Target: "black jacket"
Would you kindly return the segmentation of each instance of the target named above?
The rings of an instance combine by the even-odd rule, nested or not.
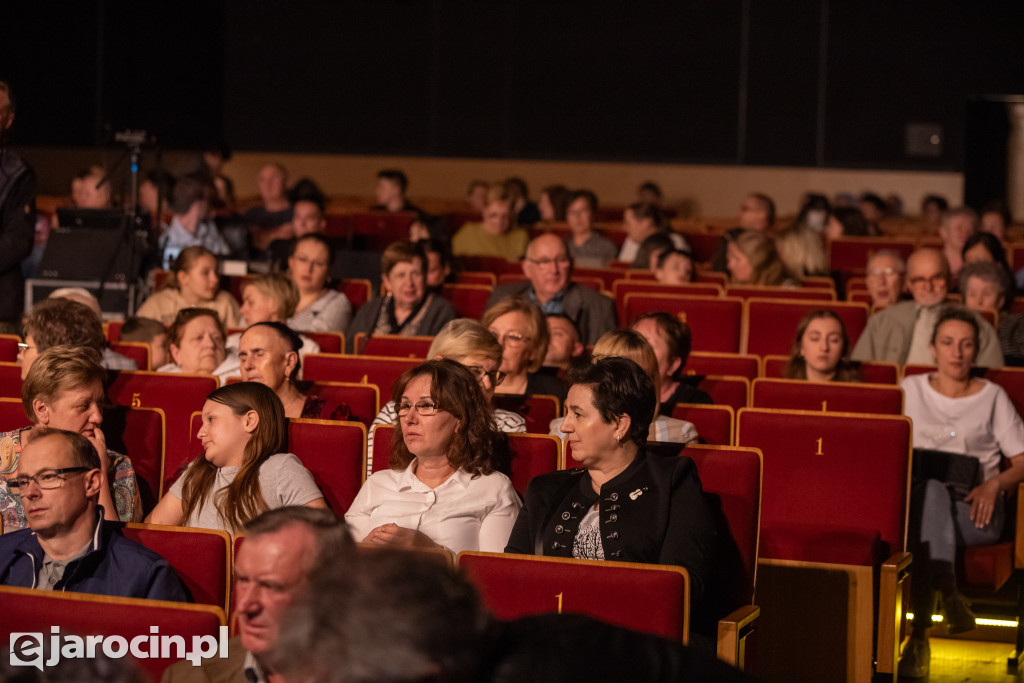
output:
[[[12,151],[0,149],[0,321],[18,322],[23,309],[24,298],[24,281],[20,264],[31,252],[34,242],[36,211],[36,177],[34,171]]]

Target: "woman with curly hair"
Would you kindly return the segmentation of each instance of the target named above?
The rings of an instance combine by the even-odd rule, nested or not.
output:
[[[454,554],[467,549],[502,553],[519,511],[520,501],[507,476],[495,471],[494,448],[501,435],[494,423],[493,411],[473,373],[460,363],[448,359],[429,361],[402,374],[391,392],[399,420],[391,451],[390,469],[377,472],[367,479],[345,516],[356,541],[408,547],[443,548]]]

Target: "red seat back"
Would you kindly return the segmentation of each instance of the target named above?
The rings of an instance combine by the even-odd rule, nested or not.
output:
[[[862,382],[876,384],[897,384],[899,379],[899,367],[894,363],[871,362],[858,362]],[[785,367],[789,360],[789,356],[777,355],[768,355],[763,357],[763,376],[769,378],[784,378]]]
[[[710,262],[713,257],[721,235],[709,232],[684,232],[683,235],[690,247],[696,261],[702,263]]]
[[[746,377],[726,376],[717,376],[711,375],[704,378],[697,387],[709,394],[715,404],[730,406],[736,411],[749,405],[750,382]]]
[[[721,286],[713,283],[694,283],[683,285],[665,285],[652,280],[621,278],[614,281],[610,290],[617,306],[619,319],[626,320],[625,299],[626,295],[632,293],[643,293],[659,295],[667,295],[710,296],[717,297],[722,295],[723,291]]]
[[[624,296],[625,324],[630,327],[639,315],[646,312],[661,311],[676,315],[692,329],[693,350],[732,353],[738,353],[740,348],[743,314],[743,300],[738,298],[647,294],[643,293],[631,293]]]
[[[493,288],[497,283],[497,279],[495,273],[474,271],[455,272],[454,279],[456,284],[466,284],[487,286]]]
[[[828,246],[829,270],[849,273],[864,274],[868,258],[875,253],[882,250],[888,250],[897,251],[905,262],[915,248],[915,243],[910,240],[887,238],[861,237],[842,237],[830,241]]]
[[[110,344],[111,350],[135,361],[139,370],[151,370],[150,358],[151,350],[148,343],[134,342],[119,342]]]
[[[355,244],[367,250],[382,251],[393,242],[408,239],[410,226],[417,216],[416,212],[400,212],[373,211],[351,214],[349,218],[349,228]]]
[[[486,309],[487,301],[493,290],[490,285],[462,284],[453,284],[447,283],[442,286],[441,295],[452,304],[459,316],[476,320],[480,319]]]
[[[760,378],[753,381],[751,407],[797,410],[898,415],[903,415],[903,390],[896,385],[831,382],[822,383],[799,380]]]
[[[435,337],[429,336],[375,335],[367,337],[364,333],[356,333],[355,338],[355,346],[358,354],[394,358],[410,358],[425,359]]]
[[[688,421],[694,424],[702,443],[724,446],[734,445],[734,410],[732,406],[723,405],[688,404],[680,403],[673,407],[671,417]]]
[[[304,361],[304,379],[311,381],[333,381],[363,383],[369,383],[377,386],[382,396],[390,399],[392,387],[397,379],[406,371],[423,363],[423,359],[393,358],[364,355],[332,354],[309,354]]]
[[[561,440],[557,437],[549,435],[531,434],[514,434],[508,434],[512,457],[510,465],[510,478],[515,489],[521,494],[525,494],[528,484],[533,477],[555,471],[559,469],[561,457]]]
[[[105,323],[107,340],[111,343],[115,343],[119,341],[121,329],[123,326],[123,322],[117,321],[110,321]]]
[[[17,362],[18,358],[18,345],[21,340],[17,335],[0,334],[0,362]]]
[[[550,422],[561,415],[561,406],[557,397],[537,394],[532,395],[495,394],[493,398],[493,404],[495,408],[499,408],[519,414],[524,418],[527,432],[534,434],[548,434],[550,430]]]
[[[533,614],[571,612],[586,614],[610,623],[684,642],[688,639],[689,601],[689,578],[684,569],[672,566],[569,559],[527,555],[461,552],[457,560],[467,577],[479,590],[484,603],[499,619],[512,619]]]
[[[231,577],[230,558],[231,537],[227,532],[220,530],[140,524],[127,524],[123,530],[125,536],[162,556],[171,566],[188,589],[196,603],[217,606],[227,610]]]
[[[373,286],[370,280],[361,278],[346,278],[341,280],[337,287],[338,291],[343,292],[349,301],[354,311],[373,298]]]
[[[20,363],[14,362],[0,362],[0,397],[21,398],[22,381],[21,378],[21,367]]]
[[[339,332],[322,332],[300,331],[304,335],[308,337],[318,344],[322,353],[340,353],[344,352],[345,346],[345,338],[343,333]]]
[[[329,506],[339,515],[347,511],[363,483],[366,469],[366,428],[362,423],[304,419],[291,419],[289,423],[289,450],[297,456],[311,473]]]
[[[760,360],[757,356],[741,354],[705,352],[692,352],[688,358],[685,370],[686,374],[707,375],[724,375],[745,377],[752,380],[759,375]]]
[[[139,489],[144,513],[149,514],[161,497],[165,456],[166,428],[166,416],[160,408],[109,406],[104,411],[103,428],[108,448],[127,455],[131,461]]]
[[[391,448],[396,432],[396,427],[393,425],[377,425],[372,427],[374,436],[372,458],[372,473],[390,468],[390,458]]]
[[[785,354],[790,353],[800,320],[811,311],[826,309],[835,312],[843,321],[852,349],[867,323],[868,309],[864,304],[845,302],[807,301],[760,299],[748,299],[746,303],[745,353],[758,355]]]
[[[27,417],[20,398],[6,397],[0,397],[0,432],[6,432],[29,426],[32,421]]]
[[[834,290],[816,287],[806,287],[802,288],[746,285],[731,285],[726,287],[725,295],[743,298],[763,298],[797,300],[833,301],[837,298]]]
[[[365,425],[368,429],[380,410],[379,390],[377,385],[340,382],[317,382],[312,386],[311,393],[318,395],[329,403],[343,403],[349,406],[351,414],[350,420],[359,422]]]

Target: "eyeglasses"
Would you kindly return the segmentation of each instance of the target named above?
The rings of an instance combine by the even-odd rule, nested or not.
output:
[[[872,279],[879,279],[896,275],[900,275],[898,271],[892,268],[880,269],[872,270],[867,273],[867,278]]]
[[[946,282],[946,275],[942,274],[936,274],[938,275],[926,276],[919,276],[908,278],[909,285],[916,286],[927,282],[933,285]]]
[[[45,469],[33,475],[20,475],[7,481],[10,486],[23,489],[31,482],[35,482],[41,489],[52,489],[59,488],[65,479],[63,475],[72,473],[87,472],[93,468],[83,467],[78,467],[73,467],[54,469]]]
[[[543,259],[534,259],[526,258],[526,260],[539,267],[547,267],[554,264],[560,267],[564,267],[570,265],[570,259],[565,256],[560,256],[553,259],[549,258]]]
[[[499,370],[487,371],[483,367],[472,365],[474,366],[466,366],[477,378],[479,382],[485,377],[489,378],[491,385],[496,387],[502,383],[507,374]]]
[[[517,347],[522,345],[531,340],[531,338],[526,336],[519,332],[515,331],[509,331],[501,335],[492,332],[499,343],[503,346]]]
[[[435,403],[427,401],[421,401],[414,404],[404,403],[400,403],[395,406],[398,417],[405,417],[413,407],[420,416],[431,416],[440,410],[443,412]]]

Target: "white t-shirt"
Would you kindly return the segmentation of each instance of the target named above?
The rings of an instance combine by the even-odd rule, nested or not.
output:
[[[985,385],[978,393],[968,396],[953,398],[942,395],[931,386],[928,373],[906,377],[901,383],[905,396],[905,414],[913,420],[913,446],[969,455],[980,459],[985,481],[998,474],[1001,454],[1010,457],[1024,453],[1024,424],[1003,388],[996,384],[982,379]]]
[[[370,476],[362,487],[345,516],[355,540],[360,543],[375,528],[390,523],[421,532],[453,553],[464,551],[503,552],[520,509],[520,500],[507,476],[497,472],[477,477],[461,470],[454,473],[443,483],[432,489],[417,478],[415,474],[416,459],[404,470],[382,470]]]

